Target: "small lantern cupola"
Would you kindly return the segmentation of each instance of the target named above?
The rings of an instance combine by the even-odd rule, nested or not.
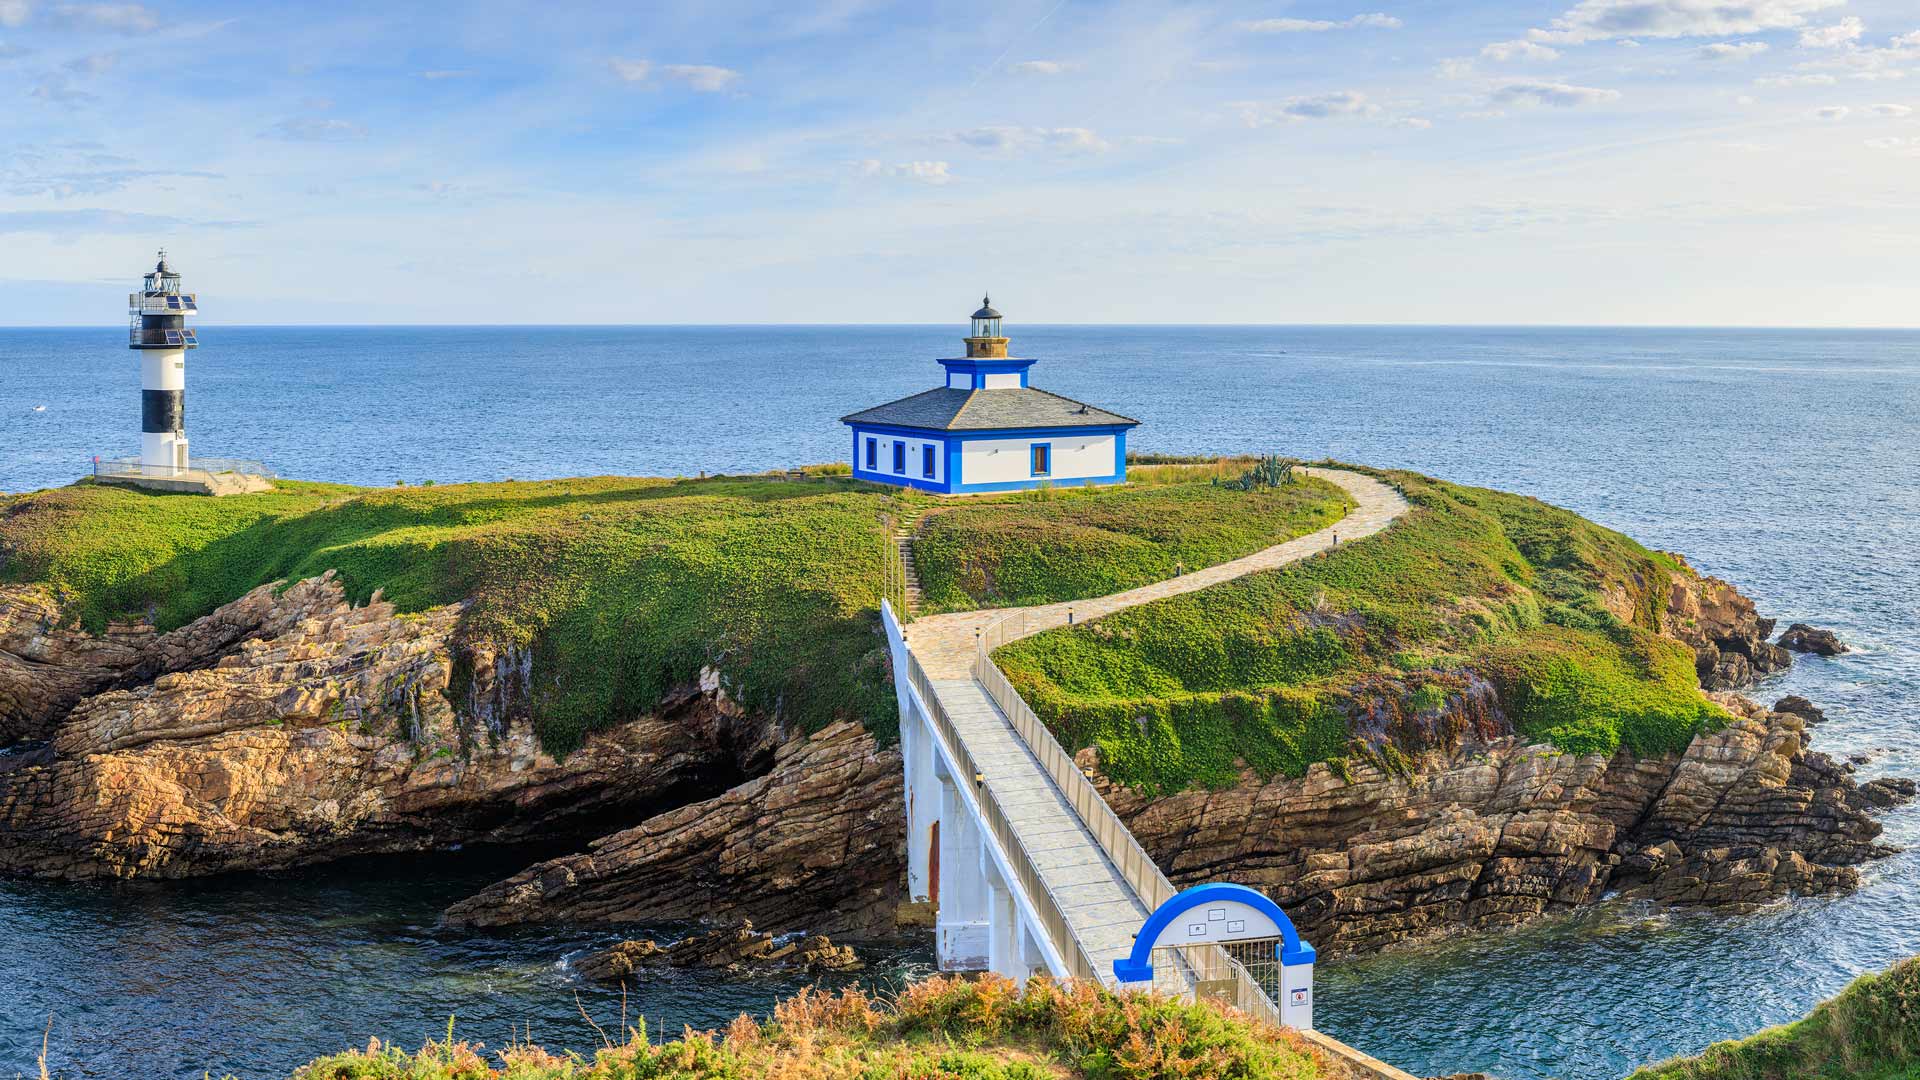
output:
[[[964,340],[967,346],[967,356],[971,358],[1003,358],[1008,356],[1007,348],[1009,339],[1002,334],[1002,314],[991,306],[990,297],[983,295],[982,307],[971,316],[971,335]]]

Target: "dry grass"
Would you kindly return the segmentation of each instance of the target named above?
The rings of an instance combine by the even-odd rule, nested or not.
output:
[[[1186,1004],[1153,995],[1116,995],[1094,986],[1034,980],[1023,991],[1009,980],[990,976],[976,980],[936,977],[913,984],[888,1003],[853,987],[836,994],[807,990],[778,1004],[767,1022],[742,1015],[722,1031],[684,1030],[678,1038],[654,1044],[642,1025],[626,1028],[624,1044],[608,1043],[590,1058],[516,1041],[490,1055],[481,1045],[448,1036],[411,1053],[374,1040],[365,1048],[320,1059],[296,1071],[293,1080],[735,1080],[1014,1080],[1316,1080],[1329,1074],[1317,1052],[1297,1036],[1209,1006]]]

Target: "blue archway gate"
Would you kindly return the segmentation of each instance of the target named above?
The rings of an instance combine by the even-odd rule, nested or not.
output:
[[[1257,993],[1278,1007],[1282,1024],[1302,1030],[1312,1029],[1312,969],[1316,951],[1300,938],[1290,919],[1271,899],[1253,889],[1228,882],[1194,886],[1169,898],[1151,913],[1135,938],[1129,957],[1114,962],[1114,975],[1123,984],[1151,984],[1158,988],[1223,1000],[1248,1009]]]

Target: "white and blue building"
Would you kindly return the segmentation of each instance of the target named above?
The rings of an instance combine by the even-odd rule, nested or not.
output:
[[[1123,484],[1126,479],[1126,437],[1139,421],[1030,386],[1029,371],[1035,360],[1008,356],[1001,315],[984,297],[982,308],[973,314],[964,357],[938,360],[946,372],[943,386],[842,417],[852,434],[853,475],[860,479],[945,493],[991,492],[1034,488],[1044,485]]]

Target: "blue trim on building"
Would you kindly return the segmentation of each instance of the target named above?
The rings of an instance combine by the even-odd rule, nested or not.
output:
[[[1123,424],[990,429],[954,429],[881,424],[860,423],[847,425],[865,434],[893,435],[900,434],[933,440],[948,439],[1005,438],[1029,436],[1054,436],[1124,434],[1138,424]]]
[[[947,373],[947,384],[951,386],[951,376],[956,373],[970,375],[969,384],[972,389],[986,389],[985,376],[989,374],[1017,373],[1019,377],[1018,386],[1029,387],[1029,368],[1036,360],[1023,358],[949,358],[938,360]]]
[[[1302,941],[1289,917],[1269,898],[1253,889],[1233,883],[1212,883],[1189,888],[1162,903],[1148,918],[1136,936],[1129,958],[1115,961],[1113,966],[1116,977],[1125,983],[1150,982],[1153,977],[1151,958],[1153,943],[1172,921],[1193,908],[1220,901],[1235,901],[1253,908],[1272,919],[1282,933],[1282,943],[1276,950],[1283,967],[1314,963],[1316,953],[1312,946]]]

